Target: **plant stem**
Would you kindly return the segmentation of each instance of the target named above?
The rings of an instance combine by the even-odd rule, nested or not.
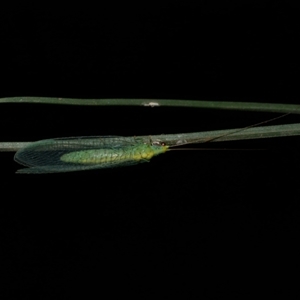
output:
[[[300,105],[288,104],[261,103],[249,102],[206,101],[191,100],[159,99],[83,99],[61,98],[39,97],[12,97],[10,98],[1,98],[0,103],[34,103],[45,104],[68,105],[93,106],[133,106],[156,107],[181,107],[198,108],[217,109],[232,110],[253,111],[266,112],[289,113],[300,113]]]

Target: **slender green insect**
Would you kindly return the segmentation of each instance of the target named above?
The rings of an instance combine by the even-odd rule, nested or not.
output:
[[[18,170],[17,173],[48,173],[67,172],[84,170],[108,168],[133,165],[144,162],[149,162],[152,157],[167,151],[169,147],[161,143],[152,143],[149,137],[149,142],[145,142],[136,137],[130,137],[98,136],[100,137],[90,137],[62,138],[43,140],[35,142],[20,150],[15,155],[15,161],[30,168],[27,168]]]
[[[152,140],[151,137],[128,137],[106,136],[61,138],[51,139],[34,142],[16,152],[14,159],[19,163],[28,167],[17,171],[17,173],[25,173],[29,174],[36,173],[53,173],[77,171],[108,168],[132,165],[145,162],[149,162],[152,157],[163,153],[175,147],[187,144],[198,143],[195,139],[188,139],[177,144],[172,143],[168,144],[163,140],[164,135],[160,135],[161,139]],[[285,116],[286,114],[276,118],[233,131],[216,137],[207,139],[206,143],[221,137],[241,131]]]

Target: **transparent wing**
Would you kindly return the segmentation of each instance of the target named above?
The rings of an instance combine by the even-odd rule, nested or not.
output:
[[[80,137],[49,139],[31,143],[31,144],[17,151],[14,158],[16,162],[31,168],[29,168],[18,170],[17,173],[49,173],[66,172],[96,169],[109,168],[135,164],[138,162],[134,160],[124,160],[120,162],[116,161],[107,163],[83,165],[85,164],[65,162],[60,159],[62,155],[76,151],[98,149],[119,149],[130,146],[136,145],[139,142],[133,137],[101,136],[95,137]]]
[[[148,162],[147,160],[138,162],[135,160],[126,160],[128,161],[123,161],[118,163],[100,164],[90,165],[68,164],[61,162],[61,165],[51,165],[37,166],[25,168],[17,170],[17,173],[22,174],[30,174],[61,173],[79,171],[98,169],[110,168],[126,166],[132,165],[143,162]]]

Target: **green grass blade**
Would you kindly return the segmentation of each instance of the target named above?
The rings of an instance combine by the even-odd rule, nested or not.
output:
[[[289,113],[293,113],[297,114],[300,113],[300,105],[288,104],[261,103],[249,102],[206,101],[191,100],[159,99],[82,99],[62,98],[40,97],[11,97],[9,98],[1,98],[0,103],[35,103],[44,104],[67,105],[92,106],[132,106],[155,107],[184,107],[195,108],[218,109],[230,110],[253,111],[266,112]]]
[[[152,141],[160,141],[165,142],[168,146],[190,143],[204,143],[211,139],[215,138],[217,139],[210,141],[213,142],[232,141],[237,140],[243,140],[281,137],[294,136],[300,135],[300,123],[295,124],[291,124],[268,126],[263,126],[250,128],[236,132],[238,129],[222,130],[202,132],[189,133],[162,135],[151,136]],[[149,136],[143,136],[145,140],[149,140]]]
[[[13,152],[17,151],[22,148],[23,148],[31,143],[32,142],[0,142],[0,151],[3,152]]]
[[[144,136],[136,137],[144,140],[145,142],[149,142],[150,137],[152,141],[160,141],[165,143],[170,146],[178,145],[187,143],[205,143],[210,139],[223,136],[212,141],[213,142],[254,139],[269,138],[292,136],[300,135],[300,123],[296,124],[277,125],[271,126],[264,126],[249,128],[241,131],[235,132],[240,129],[221,130],[204,132],[187,133],[164,135]],[[0,151],[16,151],[30,144],[32,142],[0,142]],[[225,136],[225,134],[229,134]]]

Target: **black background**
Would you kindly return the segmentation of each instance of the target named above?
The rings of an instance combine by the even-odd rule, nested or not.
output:
[[[13,161],[13,153],[0,153],[1,188],[0,249],[3,278],[1,290],[5,296],[25,299],[36,294],[42,299],[51,299],[58,295],[75,295],[80,291],[101,297],[107,292],[115,294],[155,295],[161,287],[168,293],[192,293],[210,299],[226,295],[245,298],[262,287],[268,293],[292,292],[298,278],[288,276],[297,269],[299,252],[299,143],[297,137],[228,143],[212,146],[268,150],[264,151],[174,151],[153,159],[150,163],[126,168],[41,176],[15,175],[19,165]],[[83,98],[132,98],[299,103],[299,6],[289,1],[199,1],[199,4],[145,5],[137,6],[119,5],[92,7],[77,6],[50,8],[20,6],[1,12],[0,30],[1,50],[1,97],[32,96]],[[0,141],[33,141],[52,137],[94,135],[122,135],[126,136],[199,131],[243,127],[274,117],[271,113],[242,112],[176,108],[86,107],[16,104],[0,104]],[[297,116],[287,116],[276,123],[300,122]]]

